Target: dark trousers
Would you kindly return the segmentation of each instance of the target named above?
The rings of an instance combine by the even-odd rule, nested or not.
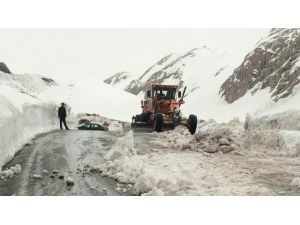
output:
[[[66,123],[65,117],[61,117],[60,120],[60,129],[62,130],[63,129],[62,122],[64,125],[66,130],[67,129],[68,130],[69,129]]]

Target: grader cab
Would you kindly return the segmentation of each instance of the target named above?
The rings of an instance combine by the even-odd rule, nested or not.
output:
[[[177,85],[152,84],[145,94],[145,99],[141,101],[142,113],[132,117],[132,128],[141,127],[152,127],[154,131],[161,132],[165,128],[173,128],[179,125],[185,125],[189,130],[191,134],[195,133],[197,126],[197,116],[192,114],[190,115],[188,119],[183,117],[179,107],[184,103],[183,98],[186,90],[186,86],[182,94]]]

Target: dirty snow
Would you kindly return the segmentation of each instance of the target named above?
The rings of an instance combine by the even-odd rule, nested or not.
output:
[[[236,119],[226,123],[216,123],[215,121],[201,122],[198,127],[198,132],[191,136],[185,127],[179,126],[174,130],[155,134],[155,138],[150,143],[151,148],[145,151],[133,145],[133,133],[129,132],[124,137],[120,138],[97,167],[103,176],[108,176],[118,180],[119,182],[132,185],[135,194],[150,195],[273,195],[285,193],[285,191],[276,189],[266,183],[266,179],[273,179],[275,184],[279,186],[284,184],[288,191],[293,178],[300,176],[299,158],[287,147],[290,139],[280,139],[282,134],[274,130],[263,134],[264,130],[244,129],[245,124]],[[294,135],[285,134],[295,141]],[[230,151],[224,149],[231,147]],[[283,143],[278,145],[279,140]],[[275,175],[281,178],[274,177]]]

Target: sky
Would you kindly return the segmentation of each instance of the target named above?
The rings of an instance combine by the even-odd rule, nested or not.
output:
[[[226,50],[244,57],[248,52],[252,50],[256,43],[267,34],[270,29],[217,29],[212,29],[0,29],[0,61],[5,62],[13,73],[21,74],[25,73],[38,74],[51,77],[62,82],[75,82],[80,79],[87,77],[102,80],[120,71],[127,71],[135,76],[139,76],[149,67],[168,54],[173,53],[181,53],[197,47],[206,46],[210,48]]]

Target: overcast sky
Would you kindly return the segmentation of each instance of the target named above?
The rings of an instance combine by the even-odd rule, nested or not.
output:
[[[115,73],[121,71],[127,71],[137,75],[141,74],[150,66],[166,55],[173,52],[181,52],[205,45],[211,48],[224,49],[242,55],[247,54],[255,45],[260,39],[268,33],[269,29],[0,29],[0,62],[4,61],[13,73],[34,73],[41,74],[52,77],[58,80],[75,81],[83,77],[92,77],[102,80]]]

